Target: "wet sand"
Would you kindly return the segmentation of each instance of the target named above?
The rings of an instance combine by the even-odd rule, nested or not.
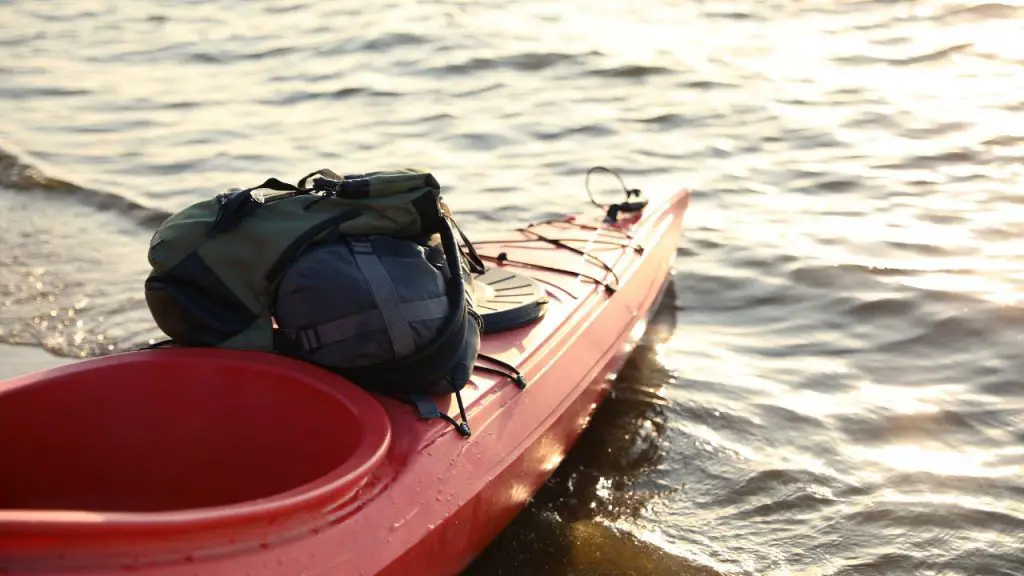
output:
[[[22,346],[16,346],[0,344],[0,379],[5,379],[34,371],[62,365],[75,361],[73,358],[56,356],[36,347]]]

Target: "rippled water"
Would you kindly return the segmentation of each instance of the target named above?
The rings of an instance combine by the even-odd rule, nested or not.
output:
[[[580,444],[535,501],[471,568],[471,574],[1024,574],[1024,98],[1024,4],[942,1],[548,2],[390,2],[0,1],[0,342],[41,346],[64,355],[97,355],[159,337],[141,296],[150,230],[170,212],[230,187],[253,185],[272,175],[292,180],[317,167],[359,171],[398,165],[426,166],[437,174],[467,231],[510,225],[583,206],[582,173],[595,163],[615,167],[639,188],[691,187],[696,191],[669,301]]]

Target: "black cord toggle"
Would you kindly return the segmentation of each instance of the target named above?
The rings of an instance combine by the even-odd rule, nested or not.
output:
[[[585,183],[586,190],[592,204],[602,209],[606,210],[605,223],[612,223],[616,222],[620,214],[628,214],[641,212],[646,207],[648,202],[645,200],[640,200],[641,190],[636,188],[630,189],[626,187],[624,182],[620,175],[616,171],[600,166],[596,166],[587,171]],[[603,206],[595,200],[589,185],[590,176],[597,171],[604,171],[614,176],[619,182],[626,197],[625,201],[620,203]],[[636,201],[631,202],[631,198],[637,198]]]

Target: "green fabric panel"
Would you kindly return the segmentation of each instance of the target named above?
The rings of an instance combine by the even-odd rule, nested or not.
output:
[[[172,215],[164,221],[155,233],[158,237],[152,242],[148,255],[150,265],[157,271],[170,269],[183,259],[205,240],[207,231],[217,214],[219,205],[214,198],[190,206]]]
[[[271,287],[264,279],[265,274],[300,233],[333,214],[301,210],[303,206],[312,200],[308,198],[290,198],[261,207],[244,221],[242,225],[231,231],[214,235],[197,249],[208,266],[218,271],[221,279],[246,305],[257,311],[263,309]]]
[[[436,182],[431,174],[407,169],[401,170],[372,172],[365,175],[370,181],[370,195],[371,199],[383,198],[392,195],[405,193],[411,189],[432,188],[439,191],[439,187],[430,186]]]
[[[339,230],[343,235],[382,235],[409,236],[419,234],[421,230],[419,213],[409,204],[409,200],[401,196],[392,196],[383,199],[365,200],[360,201],[335,198],[327,198],[319,202],[309,211],[334,214],[353,208],[361,209],[364,213],[358,218],[340,225]]]

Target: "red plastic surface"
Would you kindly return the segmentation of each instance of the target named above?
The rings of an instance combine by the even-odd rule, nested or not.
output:
[[[352,496],[384,457],[390,440],[390,422],[374,398],[343,380],[308,365],[267,354],[209,350],[169,349],[131,353],[97,359],[0,383],[0,558],[17,557],[24,566],[82,550],[89,556],[131,557],[141,550],[201,552],[205,547],[230,548],[253,538],[262,543],[291,536],[301,525],[322,522],[322,512]]]
[[[621,282],[612,294],[576,273],[615,281],[603,268],[571,252],[513,231],[477,244],[480,253],[495,255],[504,251],[510,259],[570,270],[569,274],[508,265],[539,280],[550,298],[547,314],[536,324],[483,338],[482,351],[517,366],[530,383],[524,391],[502,377],[478,371],[463,394],[474,435],[464,440],[446,422],[420,420],[411,407],[386,398],[376,398],[391,424],[392,436],[383,462],[367,472],[365,485],[350,498],[327,509],[306,514],[297,525],[294,514],[279,514],[278,522],[292,522],[291,538],[276,538],[256,545],[244,538],[226,549],[205,546],[153,549],[133,543],[126,529],[119,544],[135,554],[104,555],[98,547],[77,549],[60,557],[36,557],[35,569],[54,572],[72,565],[91,575],[119,573],[125,569],[147,575],[190,576],[197,573],[218,575],[371,574],[456,574],[465,567],[522,508],[554,470],[580,434],[645,327],[646,320],[661,293],[676,253],[689,196],[685,191],[654,200],[637,222],[612,229],[590,230],[566,223],[545,224],[533,230],[584,249],[611,266]],[[32,529],[26,524],[0,511],[0,538],[22,538]],[[0,544],[0,571],[19,572],[18,549]],[[459,413],[452,397],[438,397],[439,406],[455,417]],[[337,437],[310,441],[322,450],[334,450]],[[337,378],[316,370],[311,379],[336,383]],[[235,489],[248,481],[238,477]],[[52,376],[42,373],[34,378],[44,380]],[[224,534],[236,533],[228,525]]]

